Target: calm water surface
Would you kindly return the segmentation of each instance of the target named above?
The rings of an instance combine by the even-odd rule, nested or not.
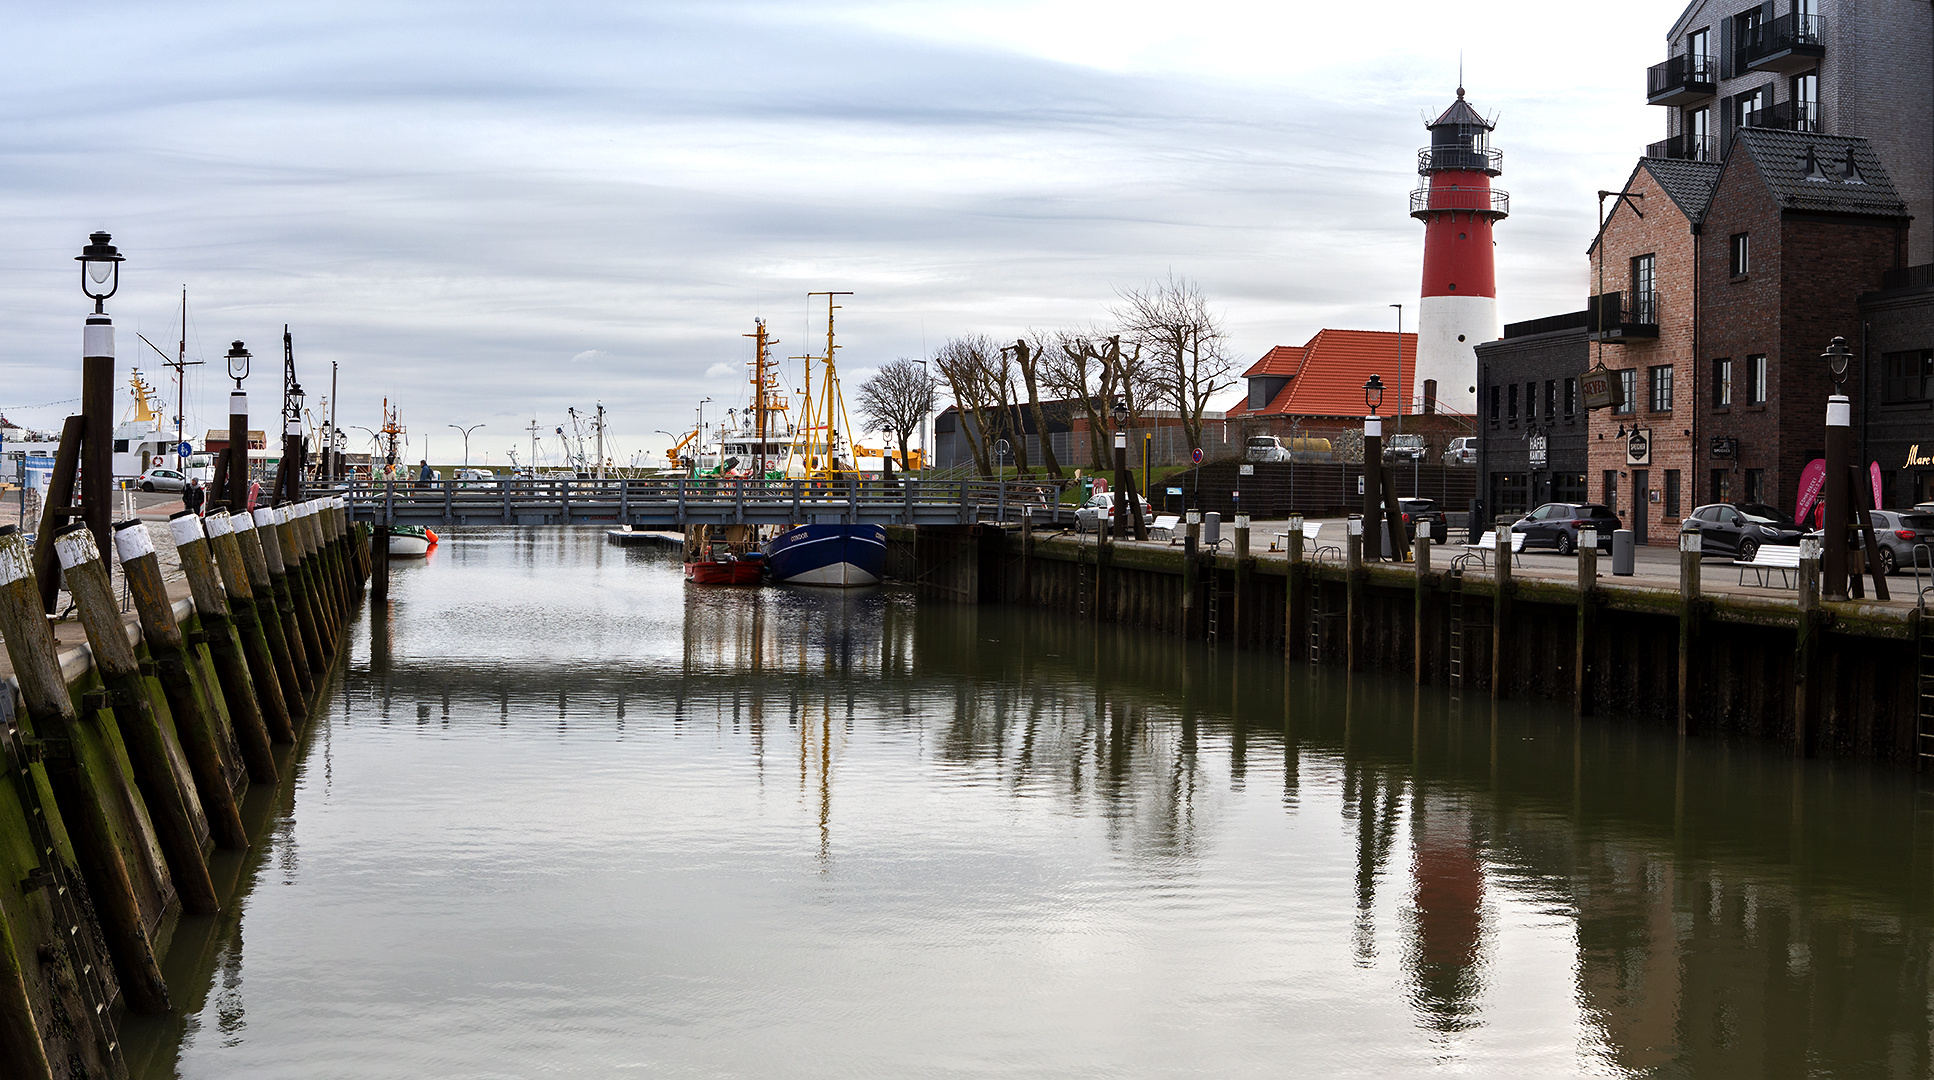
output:
[[[457,530],[426,564],[396,567],[387,618],[356,622],[351,659],[273,811],[273,832],[247,857],[238,909],[170,961],[182,1017],[130,1031],[130,1043],[159,1042],[150,1076],[217,1077],[1680,1076],[1927,1076],[1934,1033],[1932,815],[1910,776],[1848,764],[1802,764],[1758,746],[1678,741],[1610,720],[1577,725],[1561,710],[1457,702],[1394,682],[1308,673],[1258,655],[1222,656],[1128,629],[1085,630],[1052,613],[916,605],[907,593],[691,588],[664,554],[605,546],[598,531]]]

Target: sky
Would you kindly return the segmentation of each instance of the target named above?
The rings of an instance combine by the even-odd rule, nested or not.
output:
[[[1173,274],[1197,280],[1225,322],[1239,366],[1325,327],[1395,329],[1397,302],[1414,330],[1423,228],[1406,213],[1425,121],[1453,101],[1461,61],[1470,102],[1495,120],[1513,214],[1497,228],[1500,314],[1505,323],[1582,308],[1599,189],[1620,187],[1647,142],[1664,138],[1664,110],[1644,104],[1644,67],[1660,61],[1680,0],[1638,0],[1613,12],[1544,0],[1498,0],[1466,8],[1409,0],[1356,4],[1116,2],[664,2],[7,5],[9,60],[0,70],[0,415],[46,430],[77,409],[82,298],[74,259],[91,230],[107,229],[127,259],[113,300],[122,374],[139,365],[173,402],[172,374],[137,332],[174,357],[183,285],[188,291],[188,430],[226,422],[225,351],[238,338],[257,356],[248,384],[258,415],[280,404],[279,337],[286,323],[312,410],[336,371],[338,423],[365,446],[385,398],[398,402],[414,457],[458,461],[466,425],[473,462],[528,459],[531,422],[545,434],[603,402],[616,460],[665,449],[665,436],[744,404],[753,319],[764,317],[789,357],[823,344],[823,289],[852,290],[839,314],[841,372],[848,391],[890,359],[928,355],[950,336],[1095,325],[1121,291]]]

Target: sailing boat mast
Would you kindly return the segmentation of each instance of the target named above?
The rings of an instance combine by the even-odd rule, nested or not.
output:
[[[177,357],[171,362],[167,362],[163,353],[165,366],[174,367],[177,378],[177,407],[174,418],[176,427],[175,446],[177,461],[177,470],[186,473],[185,456],[182,452],[184,415],[185,411],[185,367],[190,366],[200,366],[201,361],[189,362],[185,360],[186,311],[186,284],[182,286],[180,329]]]
[[[802,417],[799,433],[804,437],[807,461],[805,467],[808,475],[828,475],[852,469],[841,469],[836,457],[838,432],[834,423],[836,410],[843,412],[843,401],[839,394],[836,369],[835,312],[840,307],[834,301],[837,296],[854,294],[850,291],[809,292],[808,296],[826,296],[828,305],[826,351],[823,357],[806,356],[797,358],[806,361],[806,375],[803,392]],[[813,377],[811,363],[816,358],[823,363],[823,372],[818,410],[813,403]],[[823,433],[824,461],[816,454],[815,430]]]

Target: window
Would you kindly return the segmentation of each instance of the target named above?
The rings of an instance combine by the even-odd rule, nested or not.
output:
[[[1510,423],[1516,425],[1519,415],[1519,402],[1520,388],[1518,384],[1514,383],[1509,386],[1508,397],[1508,407],[1507,418]]]
[[[1818,74],[1813,72],[1795,77],[1792,82],[1792,101],[1795,130],[1810,132],[1820,132]]]
[[[1529,500],[1530,487],[1528,473],[1498,473],[1492,475],[1492,499],[1495,513],[1499,515],[1520,515],[1530,509]]]
[[[1923,401],[1929,399],[1930,377],[1934,375],[1934,349],[1883,354],[1882,363],[1884,374],[1883,403],[1903,403]]]
[[[1498,426],[1500,421],[1501,403],[1501,387],[1494,385],[1490,388],[1490,421],[1493,427]]]
[[[1616,512],[1618,501],[1618,482],[1619,474],[1617,470],[1604,470],[1602,476],[1602,484],[1601,495],[1604,502]]]
[[[1744,473],[1744,497],[1741,501],[1751,503],[1765,503],[1764,478],[1764,469],[1746,469]]]
[[[1680,482],[1681,472],[1676,469],[1667,469],[1665,473],[1665,484],[1663,500],[1664,504],[1664,514],[1668,517],[1677,517],[1680,513],[1680,503],[1681,499]]]
[[[1733,398],[1732,373],[1733,364],[1731,358],[1722,358],[1714,361],[1713,392],[1713,407],[1722,409],[1731,407]]]
[[[1548,424],[1556,415],[1556,380],[1547,380],[1545,384],[1544,414]]]
[[[1729,240],[1729,271],[1731,276],[1736,277],[1745,276],[1750,270],[1749,247],[1749,237],[1747,233],[1732,234]]]
[[[1632,291],[1631,321],[1642,324],[1654,324],[1658,323],[1655,286],[1655,256],[1649,253],[1635,257],[1631,261]]]
[[[1689,62],[1689,69],[1694,74],[1703,74],[1707,76],[1703,81],[1715,81],[1710,78],[1710,73],[1703,70],[1710,62],[1710,46],[1709,29],[1703,28],[1689,33],[1686,38],[1686,52]]]
[[[1537,383],[1530,382],[1525,385],[1525,410],[1527,422],[1534,422],[1537,418]]]
[[[1737,76],[1747,72],[1747,57],[1754,54],[1759,48],[1765,16],[1764,8],[1754,7],[1732,19],[1733,35],[1733,50],[1732,75]]]
[[[1768,401],[1767,382],[1767,364],[1765,355],[1756,355],[1747,357],[1747,405],[1763,405]]]
[[[1636,412],[1637,374],[1636,369],[1627,369],[1616,372],[1619,382],[1621,401],[1612,409],[1615,415],[1628,415]]]
[[[1554,501],[1573,503],[1583,503],[1588,497],[1585,488],[1585,472],[1554,472],[1551,476],[1551,491]]]
[[[1574,417],[1576,413],[1577,397],[1577,378],[1569,377],[1564,380],[1564,412],[1567,418]]]
[[[1770,103],[1765,88],[1758,88],[1738,95],[1733,99],[1735,128],[1758,126],[1762,118],[1761,114]]]
[[[1711,109],[1703,106],[1685,111],[1683,131],[1686,137],[1686,157],[1691,160],[1708,161],[1716,160],[1717,156],[1711,137]]]
[[[1730,494],[1730,471],[1726,469],[1712,469],[1711,474],[1710,501],[1718,503],[1731,501]]]
[[[1673,365],[1662,365],[1649,368],[1648,372],[1650,396],[1650,410],[1654,412],[1670,412],[1673,406]]]

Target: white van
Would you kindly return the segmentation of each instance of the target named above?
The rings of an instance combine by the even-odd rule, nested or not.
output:
[[[1444,465],[1473,465],[1477,464],[1478,448],[1478,439],[1474,437],[1459,437],[1452,440],[1442,458]]]

